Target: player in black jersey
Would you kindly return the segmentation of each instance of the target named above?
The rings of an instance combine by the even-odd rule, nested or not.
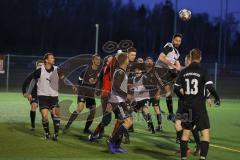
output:
[[[162,130],[162,119],[160,107],[160,85],[158,80],[155,75],[154,63],[152,58],[151,57],[147,57],[145,61],[145,66],[146,72],[145,74],[148,79],[149,82],[151,87],[150,87],[149,91],[150,97],[149,106],[152,105],[156,114],[157,120],[158,125],[157,126],[156,131],[159,132]]]
[[[192,128],[195,128],[200,131],[202,135],[200,145],[201,151],[200,156],[200,160],[205,160],[207,156],[209,145],[210,136],[209,135],[210,125],[206,107],[206,98],[205,94],[206,88],[215,99],[214,103],[217,105],[220,105],[220,99],[214,88],[213,83],[209,78],[207,71],[200,66],[201,59],[202,59],[201,55],[201,51],[198,49],[194,49],[190,51],[191,64],[181,71],[174,86],[174,91],[178,97],[179,97],[183,104],[182,113],[189,115],[190,118],[182,123],[183,130],[183,134],[181,140],[181,157],[183,160],[187,159],[188,142]]]
[[[32,79],[32,78],[33,77],[29,76],[24,80],[22,88],[22,92],[25,98],[27,98],[30,103],[31,107],[30,113],[31,125],[31,131],[34,131],[35,129],[35,121],[36,113],[36,109],[38,105],[37,92],[37,84],[35,84],[33,88],[31,93],[27,93],[27,90],[28,86],[30,83]],[[42,60],[37,60],[36,65],[36,69],[42,68],[41,67],[44,63],[44,61]]]
[[[87,108],[90,110],[90,113],[87,119],[83,133],[90,134],[91,132],[89,129],[93,121],[95,114],[96,109],[95,92],[99,78],[101,69],[101,59],[99,55],[93,55],[92,60],[92,64],[91,64],[86,68],[81,73],[79,77],[78,84],[79,82],[78,95],[78,104],[77,108],[72,114],[69,119],[69,120],[63,129],[63,133],[66,133],[70,127],[73,122],[82,111],[84,109],[85,103]]]

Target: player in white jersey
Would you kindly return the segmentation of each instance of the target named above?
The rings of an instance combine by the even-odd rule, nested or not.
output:
[[[180,34],[176,34],[173,36],[172,43],[168,43],[164,46],[163,50],[160,54],[158,59],[155,65],[156,75],[156,76],[159,80],[166,93],[166,100],[167,106],[169,113],[169,119],[171,120],[173,116],[173,111],[172,92],[172,87],[174,79],[177,77],[177,71],[180,71],[181,67],[181,66],[178,59],[179,59],[180,55],[177,49],[181,44],[182,40],[182,35]]]
[[[136,109],[139,110],[139,109],[142,110],[142,114],[144,118],[148,125],[149,129],[151,129],[152,133],[154,134],[155,132],[152,120],[151,115],[148,110],[150,98],[149,88],[151,85],[149,80],[148,82],[148,78],[144,73],[143,75],[144,68],[145,66],[140,63],[137,63],[135,67],[135,75],[133,79],[133,87],[132,87],[134,94],[134,99],[136,102]]]
[[[46,53],[43,58],[44,61],[44,65],[43,65],[32,73],[33,75],[32,85],[36,83],[37,83],[37,92],[39,108],[41,113],[42,119],[42,123],[45,133],[45,139],[50,139],[50,135],[48,117],[48,111],[52,109],[53,117],[54,131],[53,140],[56,141],[58,140],[58,134],[60,123],[60,115],[58,101],[58,99],[59,79],[63,80],[64,79],[64,75],[59,71],[58,67],[54,66],[55,60],[54,55],[51,53]]]

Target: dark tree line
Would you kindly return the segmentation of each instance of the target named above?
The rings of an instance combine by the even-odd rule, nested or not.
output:
[[[156,57],[164,43],[170,41],[173,34],[174,24],[174,15],[175,13],[173,5],[170,0],[156,4],[152,10],[143,5],[136,7],[133,0],[129,0],[128,4],[124,4],[121,0],[0,0],[0,52],[13,52],[17,54],[25,54],[34,55],[41,54],[46,51],[51,51],[60,56],[70,56],[82,53],[93,53],[95,40],[95,25],[97,22],[100,26],[99,45],[100,52],[103,43],[110,40],[117,41],[124,39],[129,39],[133,40],[135,45],[138,50],[139,55],[144,57],[151,55]],[[219,36],[220,22],[219,18],[210,21],[208,14],[194,14],[190,22],[183,22],[178,17],[177,24],[177,32],[184,34],[183,44],[180,50],[183,56],[192,48],[197,47],[203,50],[204,56],[208,56],[208,61],[213,62],[217,60]],[[237,59],[240,48],[240,34],[236,28],[236,22],[233,16],[229,14],[228,25],[224,25],[223,30],[229,30],[222,36],[227,36],[227,49],[228,63],[238,63]],[[105,53],[100,54],[105,55]]]

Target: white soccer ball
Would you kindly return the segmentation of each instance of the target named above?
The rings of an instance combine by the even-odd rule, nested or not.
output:
[[[179,18],[184,21],[187,21],[191,19],[191,11],[187,9],[183,9],[179,11]]]

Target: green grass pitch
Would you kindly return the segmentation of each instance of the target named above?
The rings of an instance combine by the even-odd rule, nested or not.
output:
[[[120,154],[112,155],[108,153],[105,141],[106,137],[110,134],[113,124],[106,128],[106,136],[97,143],[91,144],[87,141],[87,136],[82,133],[85,122],[83,121],[78,121],[74,123],[69,133],[64,136],[61,132],[59,142],[47,141],[42,139],[43,132],[39,113],[38,111],[36,122],[37,124],[35,133],[29,132],[29,111],[30,107],[28,102],[22,97],[21,93],[6,93],[2,92],[0,95],[0,159],[8,160],[26,159],[37,160],[49,159],[68,160],[80,159],[89,160],[134,160],[148,160],[152,159],[165,160],[177,160],[181,156],[175,153],[180,147],[175,142],[175,134],[173,124],[164,119],[164,132],[153,135],[147,131],[145,121],[140,121],[141,115],[135,115],[136,118],[134,127],[136,132],[130,134],[131,144],[122,146],[128,151],[128,154]],[[223,100],[220,108],[213,107],[208,109],[211,123],[211,144],[208,157],[209,160],[235,160],[240,159],[240,122],[239,118],[240,112],[240,100]],[[97,118],[91,128],[93,130],[101,118]],[[162,109],[166,111],[165,100],[161,100]],[[197,160],[198,158],[191,155],[189,159]],[[190,149],[193,150],[195,144],[190,144]],[[63,96],[59,96],[63,99],[68,99],[69,97]],[[156,119],[153,115],[154,123],[156,125]],[[71,98],[74,99],[74,103],[76,104],[75,96]],[[66,121],[62,121],[62,125],[66,123]],[[74,110],[74,105],[70,108]],[[50,125],[52,131],[52,122]]]

